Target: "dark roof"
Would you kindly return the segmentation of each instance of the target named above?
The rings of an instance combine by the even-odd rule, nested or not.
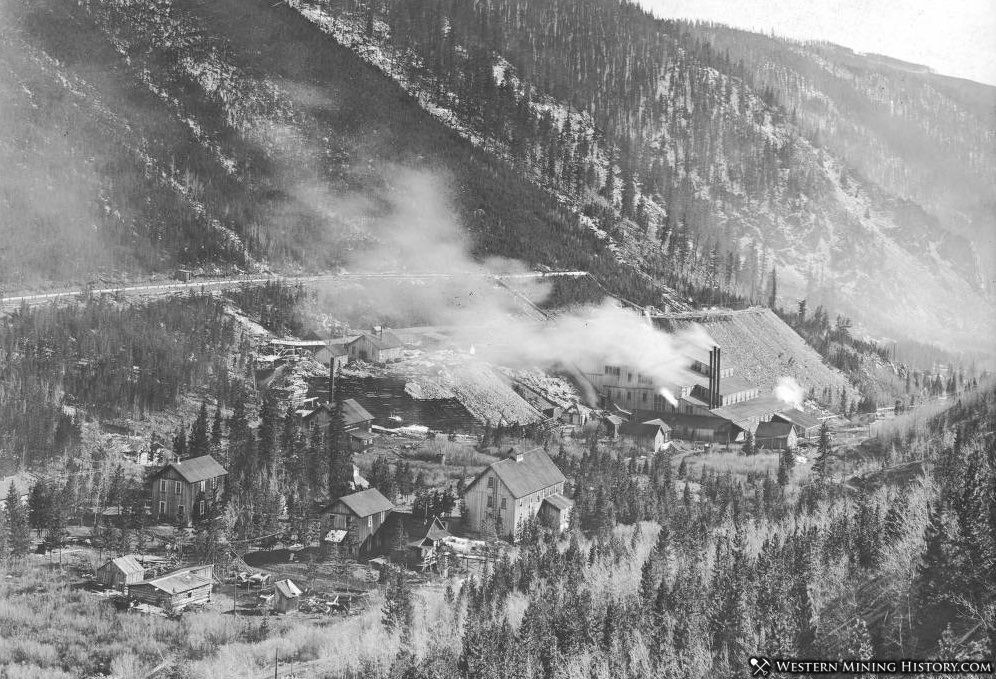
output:
[[[160,474],[169,469],[174,469],[187,483],[195,483],[204,480],[224,475],[228,473],[210,454],[199,457],[173,462],[160,470]]]
[[[364,518],[383,511],[389,511],[393,509],[393,504],[375,488],[371,488],[338,498],[340,503],[341,502],[355,515],[360,518]]]
[[[393,512],[388,516],[384,530],[386,530],[388,535],[393,537],[396,533],[399,526],[403,527],[408,540],[408,544],[414,546],[422,544],[425,540],[438,541],[450,536],[440,519],[436,516],[426,519],[418,517],[407,511]]]
[[[804,429],[809,429],[819,427],[822,423],[820,419],[813,415],[797,408],[791,408],[776,413],[775,417],[791,423]]]
[[[719,431],[735,427],[734,423],[722,417],[701,415],[692,415],[673,413],[665,413],[660,416],[672,429],[684,428],[701,429],[711,429]]]
[[[382,350],[387,349],[400,348],[404,346],[399,337],[393,333],[385,330],[379,334],[365,333],[360,337],[366,338],[367,341],[375,347]],[[357,338],[354,342],[361,338]]]
[[[788,436],[793,429],[793,424],[788,422],[771,421],[773,422],[763,422],[759,424],[755,433],[755,437],[759,439],[770,438],[779,438]]]
[[[345,399],[342,404],[345,423],[347,427],[367,421],[372,421],[374,418],[369,412],[354,399]]]
[[[106,562],[100,569],[107,568],[113,565],[124,574],[144,573],[144,567],[138,561],[134,555],[127,555],[112,559]]]
[[[543,449],[521,454],[521,461],[511,455],[490,465],[488,469],[493,470],[500,480],[508,489],[513,498],[520,498],[559,483],[565,482],[566,478]],[[488,472],[487,468],[472,482],[471,487],[475,484]]]
[[[559,494],[554,494],[544,499],[544,501],[550,504],[554,507],[562,511],[573,506],[574,502],[563,495],[558,493]]]
[[[342,404],[344,423],[347,428],[367,421],[371,421],[375,418],[362,406],[354,399],[345,399]],[[312,410],[302,410],[297,412],[302,414],[303,419],[309,420],[320,412],[326,412],[331,413],[332,407],[330,403],[323,403]]]
[[[670,431],[670,427],[660,419],[646,422],[630,422],[623,424],[620,428],[620,432],[625,435],[641,437],[655,437],[659,431],[663,429],[665,433]]]

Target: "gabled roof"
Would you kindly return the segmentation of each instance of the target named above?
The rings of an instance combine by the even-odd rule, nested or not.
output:
[[[112,565],[125,574],[144,573],[144,567],[138,561],[134,555],[125,555],[107,561],[101,568],[104,568]]]
[[[759,424],[755,433],[755,437],[759,439],[768,438],[779,438],[788,436],[795,426],[791,423],[787,422],[771,421],[773,422],[763,422]]]
[[[292,599],[300,596],[303,592],[292,580],[288,579],[278,581],[274,584],[275,592],[288,599]]]
[[[355,515],[359,518],[365,518],[383,511],[391,511],[394,507],[393,503],[384,496],[376,488],[372,488],[343,496],[339,498],[339,502],[341,502]]]
[[[153,579],[144,581],[138,584],[147,584],[170,594],[176,594],[191,590],[206,585],[212,585],[212,579],[202,574],[192,572],[190,569],[183,569]]]
[[[510,456],[491,464],[468,487],[467,491],[482,479],[489,470],[493,471],[503,485],[505,485],[512,497],[517,499],[565,481],[567,479],[544,451],[540,449],[521,454],[521,460]]]
[[[822,423],[820,419],[813,415],[797,408],[791,408],[776,413],[775,417],[791,423],[804,429],[809,429],[819,427]]]
[[[671,427],[661,420],[657,419],[645,422],[627,422],[620,427],[620,433],[627,435],[641,437],[655,437],[660,430],[666,433],[670,431]]]
[[[368,343],[381,350],[387,349],[400,348],[404,346],[402,341],[392,332],[385,330],[379,334],[365,333],[349,344],[357,341],[361,338],[365,338]]]
[[[174,469],[187,483],[194,483],[211,478],[227,475],[227,471],[210,455],[205,455],[199,457],[173,462],[161,469],[157,474],[161,474],[169,469]]]
[[[550,496],[544,499],[543,502],[548,503],[557,509],[562,511],[571,507],[575,504],[573,501],[561,494],[557,493]]]
[[[343,401],[343,411],[346,427],[375,419],[370,413],[354,399],[347,399]]]
[[[354,426],[363,422],[371,421],[375,418],[362,406],[354,399],[345,399],[342,404],[344,422],[346,427]],[[333,407],[328,403],[324,403],[313,409],[301,409],[295,412],[304,419],[307,420],[321,412],[326,412],[331,413]]]
[[[733,422],[723,417],[718,416],[698,415],[692,415],[676,413],[665,413],[660,417],[673,429],[681,428],[704,429],[709,429],[719,431],[736,428],[736,426]]]
[[[627,421],[618,415],[611,414],[604,417],[603,419],[612,423],[618,426],[623,424]]]

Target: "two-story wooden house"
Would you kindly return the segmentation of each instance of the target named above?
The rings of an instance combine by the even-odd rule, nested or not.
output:
[[[208,515],[211,509],[222,496],[224,480],[228,473],[211,455],[203,456],[173,462],[160,469],[152,478],[152,513],[157,520],[173,522],[186,526]]]
[[[571,501],[563,496],[565,477],[546,453],[540,449],[522,453],[512,449],[505,458],[490,465],[472,481],[464,492],[464,522],[468,529],[484,534],[488,525],[493,525],[498,536],[514,540],[523,523],[539,514],[545,503],[557,503],[549,509],[563,519],[564,526],[570,510]]]
[[[376,489],[372,488],[341,497],[329,507],[323,529],[326,533],[325,541],[339,547],[344,553],[355,558],[365,557],[388,546],[390,538],[381,530],[394,507],[393,503]]]

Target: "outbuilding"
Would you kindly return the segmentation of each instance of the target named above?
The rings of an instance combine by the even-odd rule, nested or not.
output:
[[[104,586],[127,591],[127,587],[138,583],[144,580],[145,568],[133,554],[110,559],[96,570],[96,580]]]
[[[791,423],[779,421],[763,422],[759,424],[755,433],[755,441],[758,449],[779,450],[791,450],[797,446],[797,436],[795,426]]]
[[[273,610],[282,613],[298,610],[303,592],[291,579],[283,579],[275,583],[274,588]]]

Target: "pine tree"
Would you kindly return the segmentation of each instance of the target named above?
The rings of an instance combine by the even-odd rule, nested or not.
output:
[[[413,598],[411,588],[402,569],[395,569],[385,591],[385,599],[382,609],[381,622],[385,629],[389,632],[410,630],[413,619],[414,611]]]
[[[819,431],[816,457],[813,466],[813,470],[820,481],[826,481],[830,471],[829,467],[832,450],[832,443],[828,425],[824,420]]]
[[[192,458],[206,455],[210,452],[209,448],[208,413],[206,403],[202,402],[198,415],[191,427],[189,437],[186,443],[187,454]]]
[[[214,413],[210,436],[212,453],[217,456],[220,454],[221,450],[223,435],[223,418],[220,403],[216,407]]]
[[[742,454],[746,456],[754,456],[757,452],[754,433],[749,430],[746,434],[745,441],[742,447]]]
[[[11,556],[16,559],[25,556],[30,549],[30,531],[27,514],[21,502],[19,493],[13,482],[11,482],[6,498],[5,512],[6,516],[6,524],[9,537],[9,548]]]
[[[31,528],[35,530],[38,537],[48,524],[53,502],[52,491],[46,479],[39,479],[32,487],[29,493],[27,507],[27,519]]]

